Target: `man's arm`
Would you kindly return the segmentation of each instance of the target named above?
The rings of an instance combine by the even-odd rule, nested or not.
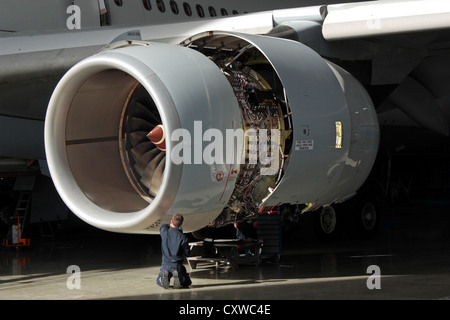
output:
[[[190,255],[190,249],[189,242],[187,238],[188,237],[184,237],[184,239],[182,245],[182,249],[185,256],[185,257],[189,257]]]
[[[168,224],[163,224],[162,226],[161,224],[160,230],[160,234],[163,239],[165,238],[170,227]]]

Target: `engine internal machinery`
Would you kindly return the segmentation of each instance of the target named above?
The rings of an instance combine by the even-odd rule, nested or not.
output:
[[[172,214],[178,212],[185,216],[184,231],[195,231],[207,225],[219,226],[254,215],[264,206],[287,203],[302,204],[309,208],[323,206],[351,197],[366,179],[374,162],[378,144],[378,125],[372,103],[362,86],[348,73],[323,59],[311,50],[297,42],[270,37],[219,32],[198,34],[177,46],[145,42],[130,42],[118,44],[82,61],[67,72],[54,91],[47,112],[45,138],[48,165],[57,190],[70,209],[86,222],[103,229],[120,232],[158,233],[160,224],[169,222]]]
[[[187,41],[183,44],[202,53],[216,64],[228,80],[237,99],[240,108],[242,125],[245,133],[243,142],[244,158],[235,177],[236,182],[233,193],[221,215],[210,224],[210,226],[219,226],[254,215],[259,211],[264,199],[268,197],[281,180],[288,160],[292,143],[292,122],[290,109],[284,89],[276,72],[268,60],[257,47],[243,39],[221,35],[210,37],[200,37]]]

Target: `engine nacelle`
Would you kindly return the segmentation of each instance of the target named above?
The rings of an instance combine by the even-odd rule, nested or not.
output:
[[[375,111],[367,94],[359,83],[346,72],[328,62],[300,43],[271,37],[216,32],[196,35],[179,46],[141,42],[137,42],[105,50],[78,63],[61,80],[53,94],[48,107],[45,130],[47,162],[57,190],[70,209],[84,221],[101,229],[119,232],[158,233],[160,224],[169,222],[173,213],[181,213],[185,216],[184,231],[195,231],[215,221],[219,225],[256,213],[262,206],[289,203],[324,205],[344,200],[356,192],[370,172],[378,148],[378,126]]]

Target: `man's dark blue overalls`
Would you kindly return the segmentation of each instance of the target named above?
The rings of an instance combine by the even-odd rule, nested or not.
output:
[[[176,228],[172,228],[167,224],[163,224],[160,229],[160,233],[162,242],[161,244],[162,256],[162,265],[157,280],[157,284],[167,289],[170,283],[170,279],[174,276],[174,288],[187,287],[192,284],[192,282],[183,264],[183,256],[189,257],[190,253],[190,250],[187,237],[183,234],[182,230]]]

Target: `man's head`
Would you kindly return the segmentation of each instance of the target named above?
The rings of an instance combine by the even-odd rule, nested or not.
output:
[[[183,223],[184,219],[182,215],[180,214],[175,214],[172,216],[171,225],[171,226],[176,228],[180,228]]]

